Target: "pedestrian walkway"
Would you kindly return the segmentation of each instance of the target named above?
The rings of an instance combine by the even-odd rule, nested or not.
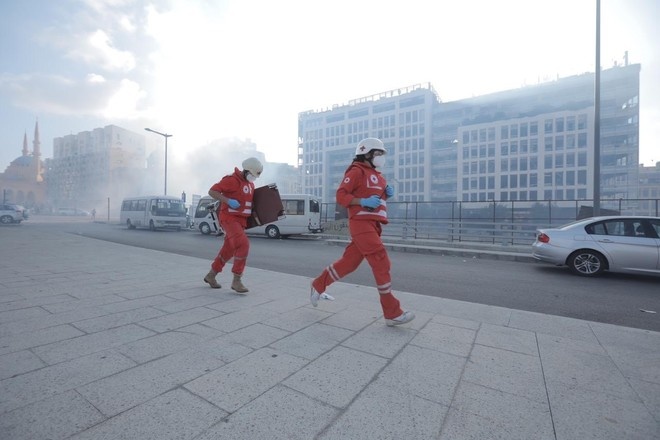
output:
[[[321,301],[317,309],[309,304],[309,278],[249,268],[243,277],[250,294],[242,296],[229,290],[230,273],[219,274],[222,289],[210,289],[202,280],[210,261],[127,246],[49,230],[47,226],[0,228],[3,257],[0,261],[0,440],[74,439],[197,440],[240,439],[481,439],[644,440],[660,438],[660,333],[395,291],[405,308],[414,311],[418,318],[403,327],[386,327],[374,288],[336,282],[329,291],[337,300]]]

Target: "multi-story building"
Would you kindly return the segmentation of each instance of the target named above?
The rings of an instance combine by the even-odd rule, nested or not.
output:
[[[302,190],[320,196],[326,201],[334,202],[334,192],[359,140],[368,136],[382,138],[389,152],[389,163],[384,171],[389,181],[395,183],[398,201],[509,200],[551,200],[588,199],[593,196],[594,142],[594,74],[584,74],[550,82],[447,103],[441,102],[431,86],[415,86],[374,95],[324,110],[299,113],[299,166],[302,171]],[[636,198],[638,194],[639,64],[612,67],[601,73],[600,138],[600,174],[601,198]]]
[[[483,171],[479,168],[473,173],[471,163],[468,174],[464,172],[464,161],[488,160],[488,145],[495,143],[495,150],[499,152],[513,139],[501,139],[500,129],[520,127],[535,121],[539,124],[538,149],[537,161],[542,161],[542,166],[528,173],[528,183],[534,174],[542,186],[540,190],[529,186],[523,189],[529,199],[530,191],[536,191],[539,200],[566,200],[573,193],[576,199],[591,198],[593,194],[594,106],[594,74],[583,74],[550,82],[448,103],[439,103],[433,112],[433,153],[432,200],[463,200],[466,194],[471,201],[476,191],[478,200],[482,199],[481,192],[492,193],[498,199],[496,186],[486,191],[480,190],[480,178],[485,177],[488,187],[488,177],[492,176],[487,164]],[[636,198],[638,185],[639,127],[639,63],[604,70],[601,75],[600,136],[600,175],[601,199]],[[484,142],[465,136],[465,132],[494,128],[498,139]],[[520,198],[520,188],[502,188],[498,181],[501,196]],[[568,130],[570,121],[576,117],[587,123],[579,129]],[[573,135],[577,145],[578,157],[573,158],[573,152],[566,148],[573,142]],[[475,144],[478,148],[477,155],[465,157],[465,146],[469,146],[469,154]],[[576,184],[565,183],[575,170]],[[567,169],[566,163],[575,159],[576,169]],[[499,169],[511,178],[517,172]],[[586,170],[586,186],[577,183],[577,178],[582,182]],[[482,144],[486,146],[486,156],[480,156]],[[586,152],[587,165],[580,165],[585,156],[579,152]],[[464,184],[464,177],[469,177],[469,190]],[[476,189],[472,187],[474,177],[478,180]],[[503,165],[500,157],[496,161],[498,166]],[[536,138],[528,135],[528,142]],[[551,180],[548,173],[553,173]]]
[[[430,84],[407,87],[357,99],[342,105],[336,105],[331,109],[299,113],[299,135],[298,164],[302,174],[302,192],[312,194],[326,201],[334,201],[335,191],[354,155],[357,142],[366,137],[379,137],[388,149],[388,165],[385,170],[388,180],[395,184],[400,198],[407,200],[424,200],[430,197],[429,177],[431,170],[431,118],[433,107],[439,100]]]
[[[47,176],[49,198],[56,207],[84,208],[88,209],[105,205],[110,198],[112,205],[117,205],[125,195],[139,193],[143,184],[145,169],[145,137],[115,125],[109,125],[105,127],[53,139],[53,157],[49,164]]]
[[[570,200],[591,198],[593,185],[593,150],[587,147],[593,137],[593,108],[589,107],[581,110],[570,110],[488,123],[460,126],[458,135],[461,151],[457,159],[457,187],[458,199],[463,201],[516,200]]]

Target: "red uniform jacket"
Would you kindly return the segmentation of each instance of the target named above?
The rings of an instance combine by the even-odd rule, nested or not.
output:
[[[384,224],[388,223],[387,214],[385,188],[387,184],[386,180],[382,174],[367,163],[357,162],[353,162],[346,171],[342,182],[337,190],[336,195],[337,203],[348,208],[349,220],[366,220],[377,221]],[[377,209],[370,210],[359,205],[349,205],[353,198],[367,198],[375,194],[381,198],[381,204]]]
[[[245,179],[242,171],[235,167],[234,173],[223,177],[220,181],[213,185],[210,189],[221,193],[226,197],[237,200],[241,205],[236,209],[233,209],[223,202],[220,206],[220,222],[235,221],[241,223],[244,228],[247,224],[247,218],[252,214],[252,205],[254,190],[254,184]]]

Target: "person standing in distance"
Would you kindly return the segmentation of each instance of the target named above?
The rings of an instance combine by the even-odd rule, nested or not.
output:
[[[256,157],[249,157],[242,162],[243,171],[235,168],[233,174],[227,175],[211,187],[208,193],[213,199],[220,201],[219,216],[220,223],[225,235],[224,242],[218,254],[211,264],[211,269],[203,280],[213,288],[222,288],[216,280],[216,275],[221,272],[228,261],[232,258],[234,259],[232,271],[234,277],[230,288],[238,293],[243,294],[249,291],[243,284],[241,280],[249,252],[249,241],[245,232],[247,224],[247,218],[251,216],[254,190],[254,182],[261,174],[263,170],[263,165]]]
[[[381,239],[382,225],[388,223],[386,205],[386,199],[394,195],[394,188],[387,184],[386,180],[378,169],[384,166],[386,150],[382,141],[376,138],[366,138],[358,143],[353,161],[345,172],[343,180],[336,192],[336,202],[348,209],[349,229],[351,240],[340,259],[330,265],[312,282],[310,298],[311,304],[315,307],[328,286],[356,270],[363,260],[366,259],[374,276],[386,324],[392,326],[404,324],[413,320],[415,316],[411,311],[402,311],[399,301],[392,293],[389,257]]]

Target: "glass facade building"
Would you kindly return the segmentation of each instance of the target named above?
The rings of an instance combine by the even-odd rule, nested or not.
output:
[[[441,102],[431,85],[407,87],[359,99],[324,110],[299,113],[298,158],[303,191],[322,197],[323,201],[334,202],[334,193],[346,168],[352,159],[356,143],[364,137],[377,137],[383,140],[389,152],[384,174],[396,188],[398,201],[570,200],[591,198],[593,194],[594,136],[594,73],[587,73],[554,81],[447,103]],[[639,197],[639,63],[603,70],[601,76],[600,165],[601,199],[629,199]]]

